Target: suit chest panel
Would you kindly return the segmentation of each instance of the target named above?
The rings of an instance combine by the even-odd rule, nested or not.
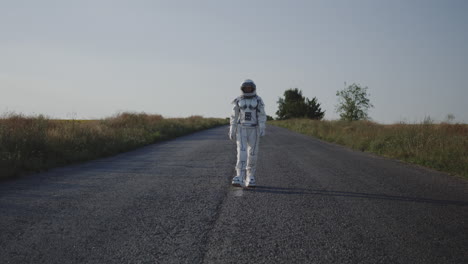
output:
[[[244,111],[252,111],[257,109],[258,103],[257,99],[255,98],[251,98],[253,99],[241,99],[238,104],[239,104],[239,108]]]

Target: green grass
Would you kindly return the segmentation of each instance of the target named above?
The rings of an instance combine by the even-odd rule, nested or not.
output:
[[[468,124],[434,124],[428,123],[383,125],[367,121],[348,122],[344,121],[321,121],[302,119],[293,119],[291,120],[273,121],[269,123],[327,141],[347,146],[360,151],[366,151],[420,165],[468,178]]]
[[[208,118],[203,118],[199,116],[194,116],[186,118],[164,118],[159,115],[150,115],[142,113],[122,113],[112,117],[100,120],[53,120],[42,116],[28,117],[17,114],[9,114],[0,119],[0,179],[4,179],[18,176],[24,173],[43,170],[76,162],[84,161],[112,155],[164,140],[173,138],[201,130],[221,125],[227,124],[226,119]]]

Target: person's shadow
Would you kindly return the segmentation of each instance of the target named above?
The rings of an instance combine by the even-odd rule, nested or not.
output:
[[[269,193],[277,194],[296,195],[316,195],[327,196],[344,197],[361,198],[368,199],[389,200],[407,202],[430,203],[434,204],[449,205],[464,206],[468,206],[468,202],[464,201],[443,200],[439,200],[427,198],[413,197],[401,196],[397,196],[382,194],[378,194],[355,192],[340,191],[324,190],[318,190],[299,188],[289,188],[269,186],[258,186],[254,188],[243,189],[250,192]]]

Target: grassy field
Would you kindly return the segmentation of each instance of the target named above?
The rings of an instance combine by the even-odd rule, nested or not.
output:
[[[273,121],[269,123],[327,141],[347,146],[360,151],[366,151],[420,165],[468,178],[468,124],[433,124],[429,123],[415,124],[405,124],[383,125],[366,121],[349,122],[343,121],[319,121],[303,119],[292,119],[294,120]]]
[[[16,114],[9,114],[0,119],[0,180],[20,175],[25,172],[40,171],[46,169],[76,162],[94,159],[111,155],[130,150],[159,141],[173,138],[197,131],[229,123],[225,119],[205,118],[194,116],[187,118],[164,118],[159,115],[153,115],[130,113],[123,113],[113,117],[100,120],[53,120],[42,116],[28,117]]]

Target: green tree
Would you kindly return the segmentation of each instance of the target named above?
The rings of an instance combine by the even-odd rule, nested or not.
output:
[[[280,97],[277,102],[279,105],[277,113],[278,119],[301,118],[307,118],[321,120],[324,116],[325,112],[321,110],[320,104],[318,102],[316,97],[310,100],[302,95],[302,91],[297,88],[293,89],[289,89],[284,92],[284,98]]]
[[[370,103],[369,95],[371,95],[367,93],[368,87],[362,87],[354,83],[341,91],[337,91],[336,96],[338,96],[338,104],[336,107],[336,111],[339,113],[342,120],[352,121],[359,120],[365,120],[369,119],[368,112],[369,108],[375,107]]]

